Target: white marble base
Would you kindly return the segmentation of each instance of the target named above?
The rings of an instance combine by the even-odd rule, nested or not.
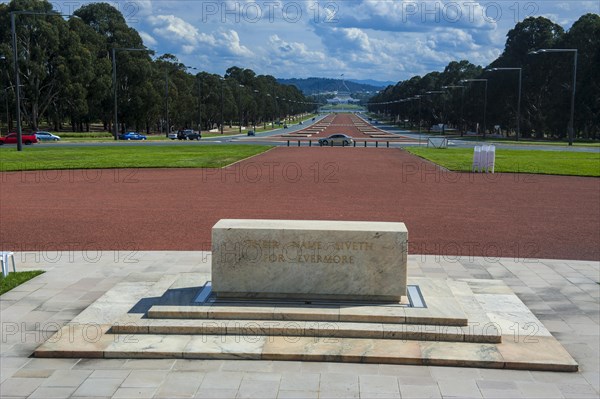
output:
[[[400,302],[402,296],[406,296],[407,268],[407,246],[408,234],[404,223],[332,221],[261,220],[239,220],[225,219],[219,221],[212,229],[212,289],[218,297],[263,298],[327,299]]]

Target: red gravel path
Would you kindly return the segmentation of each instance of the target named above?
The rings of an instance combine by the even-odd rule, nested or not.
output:
[[[49,172],[20,172],[0,174],[0,248],[14,250],[59,250],[76,249],[203,250],[210,249],[210,229],[220,218],[256,218],[403,221],[408,227],[411,253],[459,255],[600,260],[600,179],[555,176],[506,174],[461,174],[446,172],[399,149],[375,148],[290,148],[276,149],[221,170],[213,169],[104,170]]]

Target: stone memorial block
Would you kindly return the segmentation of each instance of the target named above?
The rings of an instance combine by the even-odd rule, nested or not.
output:
[[[321,299],[400,302],[402,296],[406,296],[407,272],[407,230],[404,223],[345,221],[262,220],[222,219],[212,228],[212,290],[218,297],[296,299]]]

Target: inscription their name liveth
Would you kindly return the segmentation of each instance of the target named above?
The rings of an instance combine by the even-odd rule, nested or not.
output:
[[[375,222],[222,219],[214,226],[212,232],[212,290],[219,297],[256,298],[327,299],[398,302],[406,293],[406,268],[408,234],[404,223]]]

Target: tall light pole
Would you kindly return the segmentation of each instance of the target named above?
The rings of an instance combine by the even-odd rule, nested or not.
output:
[[[219,78],[221,85],[221,100],[220,117],[221,121],[220,122],[220,134],[223,135],[224,131],[224,126],[223,128],[224,120],[224,78],[219,76]]]
[[[243,132],[242,131],[242,125],[243,113],[241,100],[242,96],[242,90],[244,87],[244,85],[240,84],[239,85],[239,117],[240,115],[239,122],[239,133]]]
[[[198,68],[191,66],[183,65],[182,63],[183,67],[184,67],[189,70],[198,70]],[[200,110],[200,94],[201,96],[200,85],[198,82],[199,86],[198,98],[199,104],[199,110]],[[199,125],[201,124],[201,120],[200,118],[199,120]],[[200,111],[199,112],[200,117],[201,119],[201,111]],[[199,133],[201,134],[201,132],[199,129]]]
[[[8,101],[8,93],[7,88],[2,87],[0,90],[4,91],[4,95],[6,102],[6,116],[7,130],[7,134],[9,130],[9,113],[8,106],[9,108]],[[4,55],[0,55],[0,62],[5,63],[8,61]],[[0,134],[1,136],[1,132],[0,130]],[[8,79],[7,82],[8,84]]]
[[[274,126],[272,114],[272,109],[271,112],[269,116],[272,120],[271,124],[272,126],[270,127],[274,128]],[[266,131],[266,127],[267,121],[266,123],[267,115],[266,116],[265,114],[264,128]],[[266,96],[270,98],[272,98],[271,94],[269,93],[267,93]],[[266,110],[266,104],[265,106],[265,112]],[[266,112],[264,113],[266,114]]]
[[[460,81],[461,83],[470,82],[483,82],[485,83],[484,100],[484,105],[483,124],[483,137],[485,140],[486,134],[486,124],[487,102],[487,95],[488,83],[488,79],[464,79]]]
[[[168,74],[168,70],[169,69],[165,68],[165,124],[166,122],[165,136],[168,138],[171,128],[170,130],[169,109],[169,91]]]
[[[113,90],[114,112],[114,124],[113,128],[114,140],[118,140],[118,109],[117,86],[117,72],[116,55],[116,51],[148,51],[147,49],[137,48],[112,48],[112,78]]]
[[[253,126],[254,131],[256,132],[256,121],[259,107],[257,98],[259,93],[260,93],[259,90],[255,89],[253,91],[255,95],[256,107]]]
[[[460,127],[461,125],[460,131],[461,137],[463,136],[464,132],[464,96],[465,86],[463,85],[449,85],[445,86],[442,86],[443,89],[450,89],[461,88],[461,102],[460,123]]]
[[[20,86],[21,88],[18,61],[18,55],[16,31],[16,15],[30,15],[51,16],[70,17],[74,17],[74,15],[28,11],[10,11],[11,23],[11,29],[13,53],[13,58],[15,78],[15,89],[16,97],[15,101],[16,105],[16,116],[17,138],[17,151],[22,151],[22,128],[21,123],[20,100]]]
[[[422,95],[416,95],[412,97],[407,100],[418,100],[418,126],[419,142],[419,146],[421,143],[421,133],[422,135],[421,128],[421,101]]]
[[[442,118],[441,116],[442,126],[442,135],[445,135],[445,119],[444,121],[445,115],[445,99],[444,97],[443,101]],[[427,91],[426,94],[443,94],[446,92],[444,91],[439,90],[435,91]]]
[[[201,73],[198,73],[198,80],[197,78],[198,84],[198,99],[199,103],[198,110],[199,124],[198,126],[200,137],[202,133],[202,82]]]
[[[570,114],[570,118],[568,126],[568,136],[569,146],[573,146],[574,126],[574,108],[576,89],[576,77],[577,67],[578,53],[578,49],[541,49],[528,53],[536,55],[542,53],[553,53],[572,52],[574,55],[573,63],[572,84],[571,107]]]
[[[518,67],[500,67],[496,68],[492,68],[488,71],[518,71],[518,94],[517,107],[516,130],[516,140],[519,141],[520,135],[520,110],[521,104],[522,82],[522,68]]]

